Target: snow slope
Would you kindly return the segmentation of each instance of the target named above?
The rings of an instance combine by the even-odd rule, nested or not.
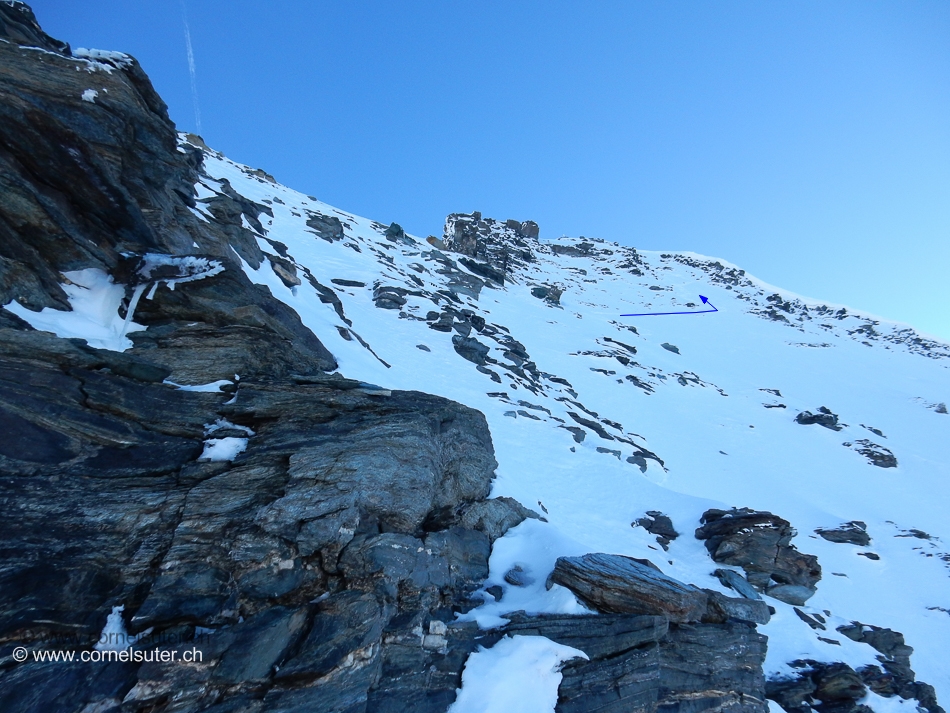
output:
[[[455,255],[414,236],[384,235],[388,226],[344,212],[267,180],[259,173],[209,151],[198,192],[199,200],[220,191],[224,179],[241,195],[270,208],[274,217],[261,213],[260,248],[294,265],[300,285],[291,284],[267,259],[256,269],[243,261],[246,274],[292,308],[337,358],[342,375],[388,388],[420,390],[444,396],[481,410],[489,421],[499,464],[493,495],[508,495],[545,514],[547,522],[529,520],[494,544],[489,585],[505,590],[500,603],[491,597],[471,614],[487,627],[510,610],[584,612],[569,591],[544,584],[557,556],[605,551],[649,558],[673,578],[728,593],[711,573],[717,567],[693,532],[707,508],[747,507],[771,511],[795,525],[797,549],[817,556],[824,572],[816,594],[802,609],[826,617],[827,631],[813,631],[783,602],[766,598],[778,613],[760,630],[769,636],[767,674],[782,673],[793,659],[875,663],[875,650],[837,634],[835,627],[855,620],[904,632],[918,679],[935,685],[940,701],[950,701],[950,524],[950,418],[938,406],[950,400],[950,347],[897,325],[797,297],[759,282],[728,263],[688,253],[655,253],[584,239],[533,243],[534,260],[512,269],[504,286],[487,284],[473,297],[471,273]],[[491,349],[482,371],[455,351],[451,333],[431,329],[425,315],[449,305],[485,319],[487,329],[469,335]],[[651,534],[630,524],[650,509],[667,513],[680,535],[664,553]],[[812,533],[853,520],[864,521],[873,540],[868,548],[829,542]],[[840,416],[842,431],[795,423],[796,414],[824,406]],[[897,468],[878,468],[856,449],[863,439],[890,450],[898,460]],[[306,222],[315,216],[336,216],[344,229],[342,240],[322,239]],[[626,318],[621,313],[701,309],[700,293],[720,310],[713,314]],[[392,310],[375,305],[374,288],[401,287],[406,303]],[[524,587],[509,586],[502,576],[519,563],[533,582]],[[559,306],[530,294],[538,285],[563,288]],[[868,699],[873,709],[900,707],[898,700]],[[529,664],[559,658],[548,650]],[[326,299],[329,289],[338,296],[341,311]],[[478,685],[474,667],[464,685]],[[566,427],[583,430],[582,443]]]

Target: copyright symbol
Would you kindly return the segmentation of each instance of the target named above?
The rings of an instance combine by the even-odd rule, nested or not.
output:
[[[21,646],[22,647],[17,647],[13,650],[12,655],[15,661],[22,662],[26,660],[28,656],[28,652],[26,648]]]

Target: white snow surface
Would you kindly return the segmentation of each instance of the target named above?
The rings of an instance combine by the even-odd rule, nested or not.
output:
[[[910,661],[918,679],[934,685],[944,706],[950,699],[950,569],[950,417],[932,406],[950,401],[950,346],[923,338],[908,327],[775,291],[722,261],[691,254],[644,252],[596,240],[590,255],[557,255],[552,245],[578,246],[580,238],[534,244],[535,261],[514,270],[504,286],[484,286],[477,299],[458,293],[454,306],[483,316],[495,335],[471,331],[498,363],[486,365],[503,378],[498,384],[454,351],[451,334],[430,330],[424,316],[448,303],[449,278],[439,260],[452,259],[463,274],[458,254],[438,251],[422,239],[386,240],[384,225],[336,209],[253,175],[251,170],[210,151],[205,156],[204,192],[225,178],[237,192],[272,209],[275,217],[260,215],[265,231],[259,247],[273,255],[272,241],[283,243],[296,267],[336,293],[352,325],[348,327],[305,278],[294,290],[284,285],[266,259],[256,271],[244,262],[246,274],[292,308],[337,359],[343,376],[392,389],[419,390],[454,399],[486,414],[499,464],[492,494],[510,496],[545,515],[547,523],[530,519],[494,543],[487,586],[499,585],[505,593],[498,604],[486,593],[486,603],[468,615],[489,627],[509,612],[586,612],[566,589],[543,587],[557,557],[604,551],[649,559],[675,579],[730,594],[711,573],[717,566],[693,534],[707,508],[752,507],[788,519],[799,532],[793,544],[818,558],[823,570],[817,593],[801,610],[824,615],[828,629],[814,632],[784,603],[765,597],[778,613],[760,630],[769,637],[766,675],[784,675],[791,660],[845,661],[854,667],[876,662],[876,651],[840,635],[835,628],[852,621],[899,630],[915,651]],[[680,535],[665,553],[649,533],[630,524],[650,509],[667,513]],[[864,521],[873,542],[867,548],[828,542],[813,532],[854,520]],[[506,331],[524,346],[541,377],[534,382],[518,376],[503,344]],[[494,691],[493,667],[472,656],[459,702],[470,700],[466,690]],[[865,439],[893,451],[899,466],[880,469],[847,444]],[[305,225],[311,212],[336,217],[344,224],[344,238],[330,243]],[[795,414],[825,406],[841,417],[842,431],[796,424]],[[621,313],[701,309],[700,293],[720,310],[715,314],[622,319]],[[377,309],[372,298],[376,285],[407,289],[402,309]],[[600,423],[605,437],[588,428],[581,444],[563,426],[579,426],[568,412]],[[531,295],[531,287],[556,284],[564,289],[559,308]],[[510,586],[502,577],[518,563],[535,582],[525,587]],[[645,459],[646,472],[627,460],[635,451],[634,443],[663,460]],[[899,704],[872,698],[867,705],[884,712]],[[361,282],[363,287],[337,285],[333,278]],[[912,528],[929,533],[931,540],[912,536]],[[676,345],[679,355],[660,346]]]
[[[559,670],[560,664],[573,658],[589,658],[578,649],[559,644],[541,636],[506,636],[490,649],[480,648],[468,658],[462,676],[462,687],[456,700],[449,708],[447,713],[546,713],[553,711],[558,697],[558,689],[562,676]]]
[[[223,438],[212,438],[204,440],[204,447],[200,459],[205,459],[213,461],[232,461],[247,448],[248,439],[239,437],[225,437]]]
[[[98,91],[91,89],[87,89],[81,94],[81,99],[86,102],[95,103],[95,100],[98,96]]]
[[[124,351],[133,345],[126,335],[130,332],[145,330],[144,326],[126,320],[119,316],[118,310],[125,295],[125,287],[114,283],[111,276],[96,267],[62,273],[69,281],[61,286],[67,295],[72,311],[60,310],[47,307],[39,312],[31,311],[14,300],[3,307],[26,321],[35,329],[54,333],[59,337],[85,339],[90,346],[115,351]]]

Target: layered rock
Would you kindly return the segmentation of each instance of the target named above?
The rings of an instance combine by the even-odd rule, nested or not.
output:
[[[580,557],[558,559],[550,581],[567,587],[586,604],[604,615],[565,629],[566,617],[516,622],[515,631],[524,631],[530,626],[551,639],[583,650],[590,657],[588,661],[574,660],[565,665],[556,711],[669,711],[720,710],[762,713],[765,709],[763,665],[767,639],[755,631],[755,623],[767,623],[770,615],[764,602],[729,597],[680,582],[661,573],[651,562],[617,555],[591,554]],[[615,629],[609,637],[593,642],[585,641],[580,632]]]
[[[790,543],[796,533],[789,522],[771,513],[743,508],[728,511],[713,509],[706,511],[702,518],[702,526],[696,530],[695,536],[703,542],[716,563],[742,567],[750,584],[757,590],[791,604],[802,604],[813,595],[821,575],[821,568],[815,556],[801,553]]]

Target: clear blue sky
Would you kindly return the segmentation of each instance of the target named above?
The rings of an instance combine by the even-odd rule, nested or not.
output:
[[[910,323],[921,330],[950,339],[950,4],[944,0],[905,2],[729,2],[382,2],[290,0],[187,0],[203,135],[208,143],[238,161],[266,169],[280,181],[344,209],[385,222],[397,221],[413,234],[439,234],[447,212],[479,210],[494,217],[537,220],[545,237],[586,234],[648,249],[689,250],[730,260],[766,281],[799,293]],[[182,130],[196,130],[180,0],[32,0],[40,22],[50,34],[78,46],[126,51],[140,59]]]

